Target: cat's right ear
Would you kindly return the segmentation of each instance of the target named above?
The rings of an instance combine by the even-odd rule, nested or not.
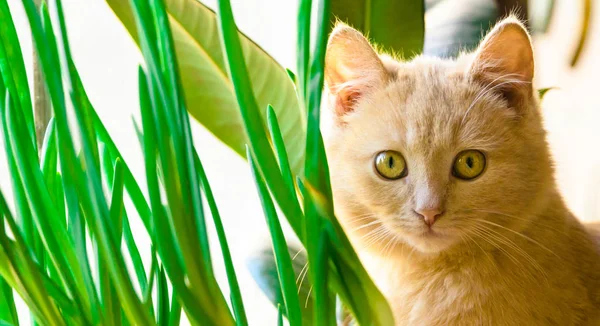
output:
[[[360,98],[372,90],[383,85],[388,76],[381,60],[366,38],[358,31],[344,24],[338,23],[330,35],[327,47],[325,62],[325,83],[330,96],[330,105],[334,109],[337,116],[342,116],[354,110],[354,106]]]

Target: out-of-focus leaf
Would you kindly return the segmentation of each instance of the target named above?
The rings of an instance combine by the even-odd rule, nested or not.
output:
[[[573,68],[577,63],[582,53],[588,37],[592,12],[592,0],[582,0],[582,10],[581,25],[577,45],[571,58],[570,64]]]
[[[424,16],[425,5],[423,0],[382,0],[378,1],[364,0],[331,0],[331,7],[332,19],[338,19],[350,25],[368,35],[368,37],[384,50],[396,53],[405,58],[409,58],[422,53],[424,36],[425,31]]]
[[[276,308],[279,305],[284,306],[284,303],[276,266],[275,259],[271,245],[266,245],[258,251],[247,260],[246,264],[253,278],[265,295]],[[303,319],[308,322],[313,320],[314,310],[313,301],[310,295],[311,282],[308,278],[308,261],[305,253],[303,249],[289,244],[288,251],[292,259],[292,266],[294,271],[302,314]],[[281,310],[285,315],[285,308]]]
[[[538,95],[540,99],[541,100],[542,100],[548,91],[553,90],[558,88],[556,87],[546,87],[548,88],[544,88],[538,89]]]
[[[529,16],[530,26],[533,33],[545,33],[547,30],[552,18],[554,12],[555,4],[555,0],[529,0]]]
[[[463,50],[471,50],[477,46],[485,32],[491,28],[498,18],[498,10],[494,1],[490,0],[443,0],[426,12],[425,18],[427,22],[425,37],[424,54],[433,56],[444,57],[455,57]]]
[[[229,77],[219,39],[217,22],[215,13],[197,0],[166,0],[165,4],[169,19],[179,63],[179,72],[186,97],[188,111],[211,132],[239,154],[245,156],[244,145],[248,142],[243,125],[232,82]],[[276,109],[285,142],[294,155],[290,157],[292,169],[297,173],[301,170],[304,157],[304,148],[305,126],[303,114],[299,108],[295,90],[285,70],[274,59],[242,33],[238,33],[247,66],[252,67],[249,71],[249,77],[252,82],[254,95],[260,107],[265,107],[270,103]],[[116,0],[106,0],[109,5],[134,38],[139,42],[131,10],[128,1]],[[260,111],[265,122],[266,112]]]

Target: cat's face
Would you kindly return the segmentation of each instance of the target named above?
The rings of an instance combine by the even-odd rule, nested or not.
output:
[[[504,21],[515,26],[495,27],[496,36],[487,38],[476,53],[454,61],[426,58],[419,58],[407,63],[399,63],[386,58],[383,63],[356,31],[336,29],[330,41],[327,63],[330,123],[326,128],[326,142],[337,214],[356,243],[380,252],[391,250],[396,243],[404,243],[421,252],[432,253],[443,251],[456,245],[480,245],[484,238],[489,239],[503,227],[518,231],[528,224],[527,215],[535,212],[552,180],[552,173],[544,134],[531,85],[533,65],[529,40],[521,26],[511,21]],[[488,53],[502,48],[491,42],[506,44],[502,37],[509,37],[518,53]],[[348,58],[345,51],[351,51],[352,57]],[[521,47],[513,42],[526,42]]]

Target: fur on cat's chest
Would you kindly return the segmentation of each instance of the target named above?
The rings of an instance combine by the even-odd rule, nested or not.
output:
[[[432,272],[424,277],[401,273],[394,278],[388,276],[386,284],[379,285],[391,304],[398,323],[414,325],[418,324],[443,325],[465,315],[477,315],[481,313],[481,304],[487,300],[490,289],[469,277],[468,273],[458,272]]]
[[[390,304],[394,314],[397,325],[508,325],[547,324],[568,325],[574,324],[584,316],[589,316],[589,312],[582,312],[592,307],[587,306],[585,298],[579,288],[568,289],[564,286],[550,285],[534,278],[531,273],[517,270],[501,270],[496,268],[482,271],[481,265],[463,266],[459,268],[452,268],[448,266],[431,269],[421,269],[394,264],[389,261],[379,261],[369,260],[365,265]]]

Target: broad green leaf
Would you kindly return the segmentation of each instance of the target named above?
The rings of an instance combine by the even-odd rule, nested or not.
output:
[[[384,50],[389,52],[393,52],[405,58],[410,58],[422,52],[425,31],[424,14],[425,6],[423,0],[331,0],[331,7],[332,19],[338,19],[365,33],[370,39]]]
[[[248,142],[232,83],[227,70],[218,34],[218,27],[215,13],[197,0],[166,0],[165,4],[175,45],[182,85],[185,91],[188,112],[216,136],[240,155],[244,156],[244,145]],[[305,127],[303,113],[299,108],[294,86],[285,70],[262,49],[242,33],[238,33],[246,64],[250,67],[249,76],[253,86],[252,91],[260,108],[265,108],[269,104],[273,105],[280,120],[282,134],[290,153],[295,153],[290,158],[292,168],[295,173],[301,172],[304,155],[304,141]],[[106,0],[109,5],[136,41],[140,44],[133,17],[128,1],[116,0]],[[266,112],[261,110],[262,120],[266,121]]]

